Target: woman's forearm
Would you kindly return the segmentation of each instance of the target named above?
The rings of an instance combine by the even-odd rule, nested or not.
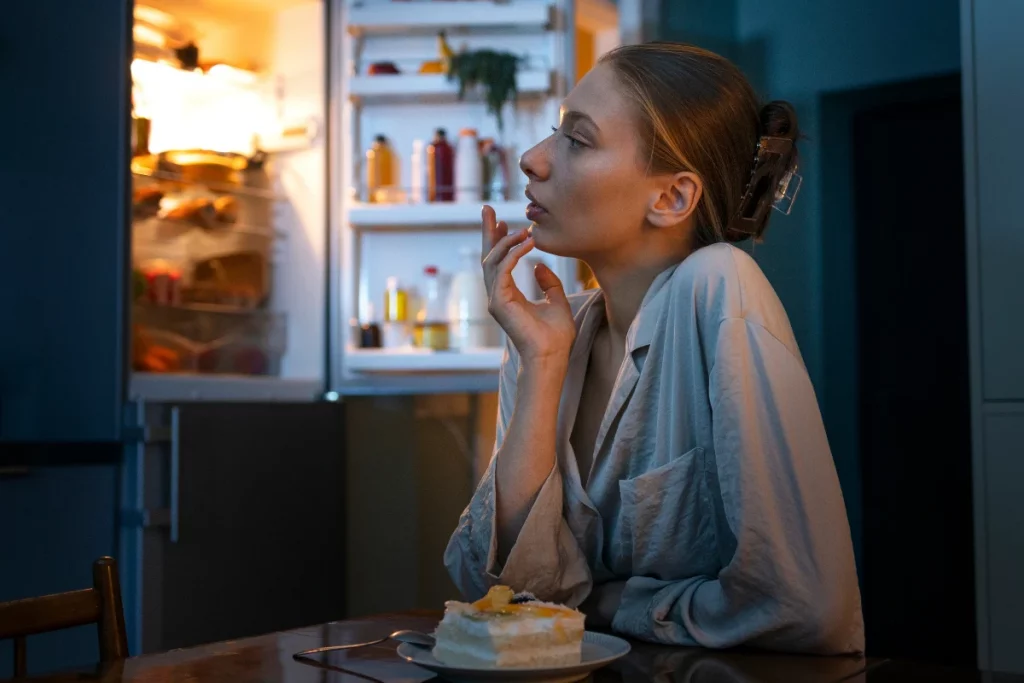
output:
[[[555,465],[558,411],[561,393],[568,365],[567,356],[535,361],[524,359],[519,374],[514,408],[503,443],[497,455],[496,470],[496,503],[499,558],[503,565],[519,534],[540,489]]]

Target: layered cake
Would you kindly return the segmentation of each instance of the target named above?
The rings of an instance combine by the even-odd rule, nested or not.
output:
[[[504,667],[531,668],[573,665],[581,662],[585,615],[563,605],[538,601],[527,595],[516,596],[509,587],[495,585],[482,600],[472,603],[452,601],[446,603],[445,614],[436,631],[436,645],[433,652],[436,659],[449,666],[472,667]]]

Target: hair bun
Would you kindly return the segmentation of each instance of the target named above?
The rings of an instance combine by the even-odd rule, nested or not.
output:
[[[782,100],[774,100],[762,106],[759,113],[760,123],[760,135],[785,138],[795,141],[799,138],[799,129],[795,110],[789,102]]]

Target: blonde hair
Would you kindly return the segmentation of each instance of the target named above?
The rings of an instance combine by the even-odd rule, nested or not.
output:
[[[759,240],[766,229],[770,211],[760,212],[755,223],[735,221],[741,202],[760,161],[759,144],[764,136],[781,137],[795,142],[798,132],[795,112],[789,103],[777,101],[762,106],[750,83],[735,65],[719,55],[690,45],[666,42],[621,46],[600,59],[612,67],[636,108],[644,157],[641,161],[650,173],[675,173],[684,171],[696,173],[703,180],[703,194],[696,210],[697,237],[702,245],[724,241],[737,242],[752,237]],[[772,181],[757,192],[774,191],[788,168],[772,169],[770,173]]]

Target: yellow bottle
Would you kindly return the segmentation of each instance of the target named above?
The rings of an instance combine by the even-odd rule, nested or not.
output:
[[[386,137],[382,135],[377,135],[373,144],[366,153],[367,169],[367,201],[374,203],[379,202],[386,198],[385,188],[392,188],[396,186],[398,175],[397,160],[389,145]]]

